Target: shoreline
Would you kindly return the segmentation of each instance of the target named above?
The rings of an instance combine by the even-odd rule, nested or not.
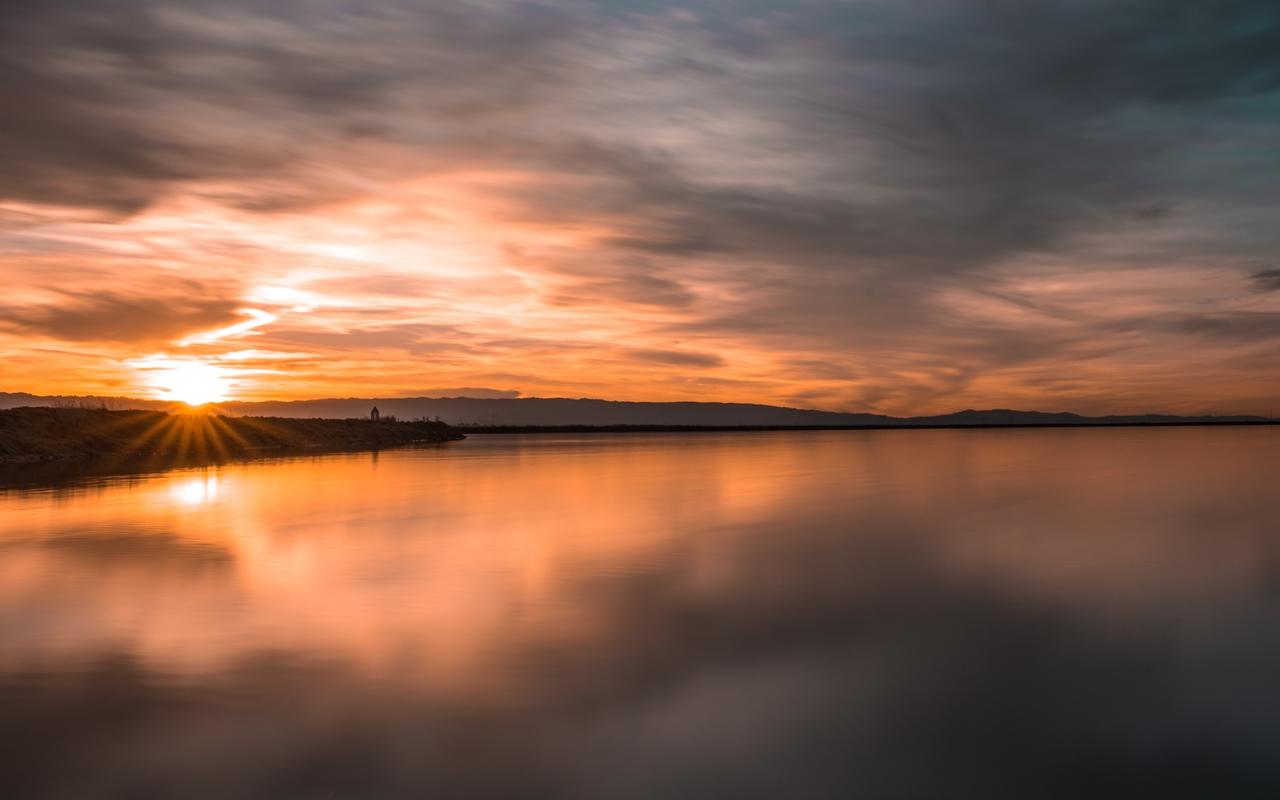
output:
[[[0,464],[15,466],[47,463],[164,461],[197,462],[259,457],[289,452],[361,451],[422,444],[438,444],[465,438],[464,434],[440,422],[355,419],[301,419],[270,417],[232,417],[196,414],[171,415],[156,411],[120,411],[100,409],[22,407],[0,411]]]
[[[382,453],[441,447],[448,442],[418,441],[388,446],[338,447],[295,447],[261,448],[251,451],[242,451],[224,456],[211,456],[178,458],[174,456],[140,455],[100,458],[51,458],[35,461],[0,461],[0,492],[50,488],[99,480],[129,478],[186,470],[201,470],[240,464],[266,464],[294,459],[363,454],[376,459]]]
[[[455,430],[468,434],[637,433],[705,433],[730,432],[842,431],[1004,429],[1087,428],[1225,427],[1270,426],[1280,425],[1280,420],[1259,419],[1255,420],[1209,420],[1097,422],[963,423],[944,423],[844,425],[726,425],[722,426],[684,425],[526,425],[455,426]]]

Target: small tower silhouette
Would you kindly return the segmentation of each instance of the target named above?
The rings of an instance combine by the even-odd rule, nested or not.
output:
[[[380,419],[380,412],[376,406],[371,409],[370,415],[370,420],[376,421]]]

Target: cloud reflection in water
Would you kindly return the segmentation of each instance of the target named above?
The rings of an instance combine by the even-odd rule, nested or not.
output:
[[[100,487],[0,494],[0,735],[14,796],[353,797],[1063,797],[1273,796],[1280,780],[1269,746],[1280,736],[1275,532],[1280,512],[1267,477],[1280,456],[1278,431],[1170,429],[1109,431],[945,431],[601,437],[476,437],[456,447],[227,466],[197,477],[181,472]]]

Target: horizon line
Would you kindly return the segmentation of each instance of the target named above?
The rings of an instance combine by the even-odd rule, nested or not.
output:
[[[782,405],[754,401],[640,400],[617,399],[585,396],[524,396],[490,397],[467,395],[336,396],[286,399],[255,399],[235,398],[198,404],[173,399],[140,397],[125,395],[78,394],[38,394],[27,391],[0,390],[0,396],[22,395],[40,400],[106,400],[142,403],[166,407],[183,406],[194,409],[235,405],[292,404],[335,402],[387,402],[421,400],[520,401],[547,401],[592,402],[649,405],[747,406],[810,413],[855,416],[871,416],[902,420],[937,418],[969,413],[1009,413],[1075,416],[1088,419],[1103,419],[1111,417],[1243,418],[1275,420],[1274,412],[1258,413],[1213,410],[1182,413],[1149,410],[1099,413],[1093,414],[1060,409],[1018,408],[1007,406],[969,407],[943,412],[901,415],[877,411],[853,411]]]

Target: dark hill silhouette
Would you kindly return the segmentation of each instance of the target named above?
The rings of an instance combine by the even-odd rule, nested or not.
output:
[[[364,397],[293,401],[229,402],[218,404],[218,413],[234,416],[266,416],[290,418],[366,418],[372,405],[377,405],[383,414],[401,419],[439,419],[454,426],[503,427],[633,426],[668,427],[840,427],[1161,424],[1220,422],[1264,422],[1265,418],[1253,416],[1214,416],[1128,415],[1093,417],[1064,412],[1021,411],[1008,409],[966,410],[948,414],[905,418],[865,413],[845,413],[740,403],[610,401],[584,398],[437,398],[433,397],[375,398]],[[167,401],[141,400],[118,397],[41,397],[24,393],[0,393],[0,407],[64,405],[124,409],[169,410],[173,404]]]

